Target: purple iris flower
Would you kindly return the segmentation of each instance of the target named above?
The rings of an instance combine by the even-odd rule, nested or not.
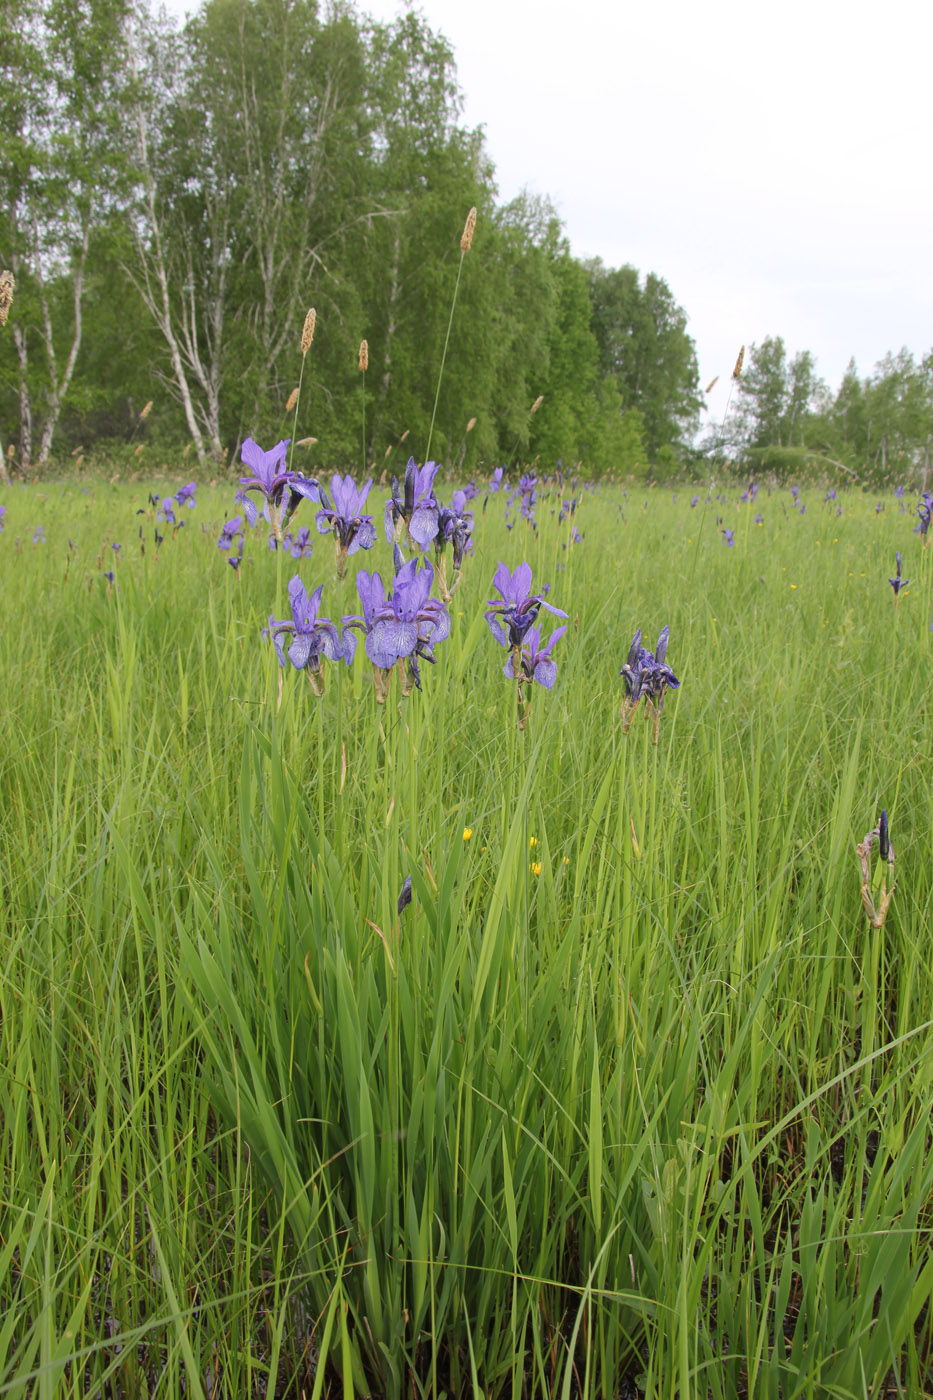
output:
[[[238,535],[242,538],[243,525],[242,518],[238,515],[223,524],[220,535],[217,541],[217,547],[223,552],[229,551]],[[157,545],[162,541],[157,537]]]
[[[623,734],[628,731],[640,700],[643,695],[654,709],[654,742],[657,743],[660,718],[665,692],[669,689],[679,688],[680,682],[666,663],[666,657],[669,640],[669,627],[665,625],[660,634],[654,654],[641,647],[642,635],[641,630],[636,631],[627,659],[620,672],[625,684],[626,692],[622,699],[621,712]]]
[[[824,503],[834,502],[837,498],[837,492],[835,488],[830,488],[824,498]]]
[[[879,515],[884,512],[885,508],[885,502],[880,500],[876,504],[876,515]]]
[[[242,533],[237,536],[238,551],[235,555],[231,553],[230,557],[227,560],[228,564],[238,573],[243,558],[244,540]]]
[[[356,638],[349,634],[341,635],[340,629],[328,618],[318,616],[322,589],[320,585],[310,597],[297,574],[289,581],[288,590],[292,614],[292,621],[277,621],[271,617],[268,631],[273,639],[280,665],[284,667],[286,663],[285,638],[291,634],[292,640],[287,652],[288,659],[297,670],[306,669],[315,693],[321,694],[323,679],[321,665],[323,658],[334,661],[342,659],[349,665],[352,661],[356,646]]]
[[[899,499],[903,497],[905,489],[903,484],[901,484],[894,490],[894,496]]]
[[[544,601],[544,592],[531,595],[532,573],[530,565],[523,561],[512,575],[504,563],[500,561],[493,580],[493,586],[499,593],[502,601],[487,600],[487,610],[484,615],[493,634],[499,644],[506,647],[520,647],[526,635],[536,622],[541,607],[559,617],[566,618],[568,614]]]
[[[175,500],[178,506],[185,505],[189,508],[194,508],[196,504],[195,495],[197,482],[191,482],[183,486],[175,493]]]
[[[692,498],[690,503],[690,507],[694,508],[698,505],[699,501],[699,495],[695,494]]]
[[[7,511],[7,507],[4,505],[0,505],[0,533],[4,528],[5,518]]]
[[[405,877],[397,903],[397,911],[399,915],[412,903],[412,884],[410,875]]]
[[[300,527],[293,536],[286,536],[286,540],[290,541],[287,547],[292,557],[298,559],[310,557],[313,547],[310,541],[310,527]]]
[[[925,545],[933,514],[933,494],[924,491],[917,506],[918,523],[913,532],[920,533]]]
[[[156,516],[156,519],[173,526],[179,525],[174,512],[175,506],[175,501],[173,497],[161,498]]]
[[[902,578],[902,557],[899,551],[896,554],[896,578],[889,578],[889,582],[893,589],[896,601],[901,589],[907,586],[911,580]]]
[[[407,528],[409,538],[424,551],[434,539],[438,528],[438,505],[433,490],[433,485],[440,463],[429,462],[417,468],[414,458],[410,458],[406,468],[401,496],[397,478],[393,478],[392,494],[385,504],[384,524],[387,542],[400,542],[403,525]]]
[[[464,555],[472,549],[473,514],[467,508],[467,498],[464,491],[458,490],[453,493],[451,507],[446,507],[438,503],[438,530],[434,540],[435,558],[438,568],[442,598],[445,602],[449,602],[458,584]],[[453,576],[448,586],[445,551],[448,543],[452,546],[452,566]]]
[[[108,582],[112,586],[115,580],[115,576],[113,571],[104,571],[103,576]]]
[[[523,678],[528,681],[535,681],[549,690],[553,688],[557,673],[557,666],[551,655],[552,648],[566,631],[567,627],[559,627],[553,631],[546,645],[542,644],[538,627],[533,627],[527,632],[524,642],[520,648],[513,649],[503,669],[504,675],[510,679],[516,679],[515,663],[518,658]]]
[[[489,493],[498,493],[506,484],[504,481],[504,467],[498,467],[494,469],[489,485]]]
[[[45,536],[44,526],[40,525],[36,529],[33,536],[33,544],[46,543]]]
[[[285,464],[290,440],[282,440],[266,453],[252,438],[247,438],[242,445],[241,460],[250,470],[252,475],[239,478],[243,493],[254,492],[265,497],[264,513],[271,526],[277,541],[281,541],[284,529],[303,497],[315,501],[319,500],[319,485],[314,478],[303,478],[300,474],[286,469]],[[244,495],[242,503],[249,525],[255,526],[259,511],[254,501]]]
[[[720,531],[723,537],[723,544],[729,547],[734,547],[735,544],[734,533],[731,529],[725,528]]]
[[[435,572],[428,562],[419,571],[417,558],[403,564],[396,546],[396,573],[391,594],[387,594],[380,574],[360,570],[357,577],[357,587],[363,608],[363,617],[344,618],[344,625],[366,632],[365,653],[378,671],[388,672],[401,660],[408,664],[400,670],[403,694],[410,693],[411,683],[420,688],[419,659],[435,662],[433,646],[449,637],[450,616],[441,601],[430,596]],[[386,690],[385,680],[377,678],[377,699],[384,702]]]
[[[335,474],[331,479],[332,507],[323,486],[320,487],[321,510],[315,515],[318,532],[323,535],[332,529],[334,535],[338,578],[344,576],[347,558],[361,549],[368,550],[375,544],[376,532],[372,515],[363,513],[363,509],[372,484],[372,478],[359,488],[350,475]]]

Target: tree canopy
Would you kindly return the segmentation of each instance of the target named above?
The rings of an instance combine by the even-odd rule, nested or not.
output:
[[[350,5],[325,9],[312,0],[206,0],[183,28],[130,0],[9,0],[14,12],[0,63],[0,266],[11,268],[17,288],[9,326],[0,337],[0,440],[22,470],[95,443],[147,439],[169,446],[191,443],[200,460],[235,461],[242,438],[288,436],[285,407],[301,366],[297,340],[309,305],[317,309],[317,329],[303,384],[298,437],[313,437],[318,465],[377,464],[397,451],[426,452],[440,362],[448,349],[430,450],[435,457],[467,466],[521,458],[585,460],[588,469],[650,470],[655,459],[684,450],[696,417],[696,365],[684,315],[661,277],[580,264],[572,255],[550,203],[527,196],[501,205],[481,132],[464,127],[454,57],[446,41],[412,10],[388,24],[373,23]],[[460,267],[460,232],[470,207],[479,210],[474,244]],[[369,343],[369,371],[361,377],[356,354],[362,338]],[[456,316],[448,339],[448,317],[459,270]]]

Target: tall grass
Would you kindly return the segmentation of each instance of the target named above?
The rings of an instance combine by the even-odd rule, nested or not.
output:
[[[859,1396],[930,1391],[933,981],[929,956],[933,813],[929,767],[930,565],[903,516],[847,499],[843,517],[785,512],[786,496],[704,505],[604,489],[582,498],[575,549],[543,498],[537,534],[506,532],[492,497],[452,608],[452,634],[417,694],[377,707],[365,667],[329,672],[322,700],[259,639],[275,595],[275,565],[257,538],[236,575],[214,546],[230,492],[205,491],[177,537],[138,557],[134,496],[107,485],[6,492],[0,631],[0,1396],[294,1394],[605,1395],[635,1382],[647,1396]],[[553,693],[536,693],[524,735],[482,612],[496,562],[526,559],[570,618]],[[657,749],[642,716],[621,736],[619,669],[637,626],[650,642],[666,622],[681,691],[668,695]],[[855,846],[886,806],[897,851],[898,887],[882,931],[866,927]],[[297,566],[333,616],[355,611],[351,582],[338,591],[328,550]],[[887,580],[898,547],[914,580],[895,614]],[[125,543],[111,590],[97,562],[115,538]],[[715,510],[735,528],[736,548],[722,546]],[[63,583],[66,538],[77,556]],[[49,544],[28,543],[41,519]],[[406,875],[414,898],[396,910]]]

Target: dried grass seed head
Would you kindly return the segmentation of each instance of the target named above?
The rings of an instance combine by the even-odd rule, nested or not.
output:
[[[360,342],[359,353],[359,370],[364,373],[368,368],[369,357],[368,348],[368,342],[365,338]]]
[[[15,282],[12,272],[4,269],[0,274],[0,326],[5,325],[7,320],[10,308],[12,304],[15,287]]]
[[[285,409],[286,413],[290,413],[295,407],[297,403],[299,395],[299,388],[295,386],[290,393],[286,403]]]
[[[745,348],[744,343],[740,348],[731,377],[736,381],[740,378],[744,361]]]
[[[476,226],[477,210],[474,205],[468,213],[460,243],[461,252],[465,253],[469,251],[471,246]]]
[[[316,311],[313,307],[308,310],[305,318],[302,331],[300,346],[302,355],[306,354],[312,343],[314,334],[316,319]]]

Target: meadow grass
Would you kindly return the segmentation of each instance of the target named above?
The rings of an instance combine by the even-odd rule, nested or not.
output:
[[[504,529],[500,497],[477,498],[475,546],[451,606],[452,630],[417,694],[377,706],[366,660],[329,666],[322,700],[259,636],[294,568],[334,617],[358,611],[352,568],[338,585],[329,540],[296,566],[251,537],[238,575],[215,546],[233,491],[200,487],[198,505],[155,554],[143,486],[68,483],[6,490],[0,569],[0,1396],[402,1395],[832,1397],[930,1394],[933,1041],[933,788],[930,781],[931,559],[892,498],[881,515],[859,495],[797,515],[788,492],[689,504],[689,493],[585,491],[573,521],[558,523],[556,492],[538,501],[538,528]],[[524,734],[483,611],[497,561],[527,562],[569,619],[553,693],[537,688]],[[641,712],[622,736],[619,669],[638,626],[649,647],[665,623],[680,690],[667,695],[657,748]],[[867,925],[855,848],[885,807],[897,853],[897,888],[882,930]],[[912,581],[896,607],[888,581],[899,548]],[[392,574],[383,538],[357,564]],[[414,898],[396,910],[406,875]]]

